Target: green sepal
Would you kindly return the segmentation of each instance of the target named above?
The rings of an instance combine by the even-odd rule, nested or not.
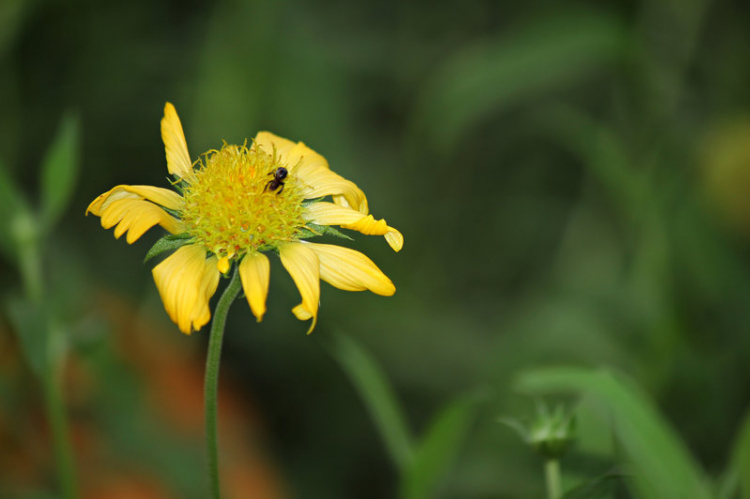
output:
[[[349,240],[353,240],[350,236],[331,226],[308,223],[301,231],[300,238],[304,239],[324,235],[329,235]]]
[[[176,235],[168,234],[157,241],[150,249],[144,259],[144,263],[163,252],[177,249],[189,242],[191,238],[191,234],[184,233]]]
[[[325,196],[313,199],[305,200],[301,203],[302,207],[307,207],[318,202],[322,201],[325,197]]]

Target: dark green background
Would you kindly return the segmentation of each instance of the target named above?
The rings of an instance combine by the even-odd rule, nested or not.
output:
[[[268,315],[259,326],[241,301],[230,312],[222,375],[253,403],[263,422],[261,439],[291,498],[381,498],[395,495],[398,477],[356,392],[324,347],[331,334],[342,332],[358,340],[383,366],[405,404],[412,426],[420,431],[438,408],[455,396],[482,386],[490,396],[438,495],[447,498],[540,497],[543,492],[541,461],[496,417],[532,415],[530,400],[511,391],[513,377],[526,368],[550,365],[607,366],[627,374],[649,394],[709,472],[724,468],[737,427],[750,399],[750,173],[750,8],[742,1],[579,2],[399,1],[122,2],[1,0],[0,9],[0,160],[33,199],[40,164],[65,112],[77,112],[81,121],[80,175],[73,202],[48,245],[48,271],[80,311],[95,312],[98,289],[128,297],[180,341],[193,343],[196,363],[202,362],[207,330],[185,338],[168,322],[143,256],[160,231],[156,229],[131,247],[82,214],[92,198],[120,183],[168,186],[159,122],[165,101],[173,101],[182,119],[191,155],[268,130],[308,145],[328,158],[333,170],[357,183],[367,194],[372,212],[405,234],[404,250],[394,255],[382,239],[357,236],[349,246],[366,252],[397,285],[392,299],[340,291],[323,284],[318,327],[311,337],[290,312],[299,296],[277,259],[273,261]],[[96,400],[72,416],[102,427],[118,451],[143,461],[151,438],[138,427],[112,423]],[[200,481],[200,457],[182,467],[168,456],[145,466],[175,489]],[[148,380],[123,369],[106,375],[123,384],[108,391],[109,405],[121,399],[123,418]],[[116,327],[100,317],[103,332],[73,348],[85,360],[113,347],[106,333]],[[607,463],[585,459],[583,448],[567,465],[588,476],[606,469]],[[10,260],[0,264],[2,291],[18,287],[19,278]],[[3,411],[24,411],[6,400]],[[6,380],[6,393],[19,389]]]

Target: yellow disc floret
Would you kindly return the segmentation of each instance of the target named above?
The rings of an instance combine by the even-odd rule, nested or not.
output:
[[[181,218],[189,234],[200,244],[220,258],[225,259],[255,251],[275,248],[278,244],[295,240],[305,225],[302,202],[304,198],[300,183],[293,175],[285,178],[283,185],[270,182],[277,178],[278,169],[290,166],[280,164],[275,154],[268,154],[258,147],[237,146],[225,144],[219,151],[213,150],[205,153],[189,183],[184,184],[184,207]]]

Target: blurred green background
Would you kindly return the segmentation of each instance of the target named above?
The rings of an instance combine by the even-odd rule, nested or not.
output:
[[[43,246],[47,299],[70,326],[65,392],[84,497],[204,497],[201,389],[207,329],[186,337],[167,319],[143,256],[162,233],[158,227],[131,247],[83,215],[89,201],[119,183],[169,186],[159,125],[166,100],[176,104],[192,155],[266,131],[304,142],[327,158],[334,170],[364,188],[373,213],[404,233],[405,248],[395,255],[380,238],[357,237],[349,246],[367,253],[397,285],[394,298],[338,291],[324,284],[318,327],[310,337],[290,312],[299,295],[278,261],[273,261],[268,313],[260,325],[240,301],[230,311],[222,369],[222,465],[228,497],[385,498],[399,495],[401,477],[355,384],[330,353],[341,334],[353,340],[382,368],[402,405],[409,427],[419,436],[448,402],[479,389],[484,396],[428,498],[526,498],[545,494],[541,460],[497,417],[531,417],[534,402],[516,390],[519,374],[545,366],[604,367],[630,378],[684,442],[707,476],[718,477],[728,467],[750,396],[750,6],[731,0],[465,2],[195,1],[0,0],[0,166],[3,197],[16,182],[32,204],[38,204],[40,169],[66,115],[79,119],[78,175],[70,203]],[[4,497],[54,497],[55,479],[41,397],[6,306],[0,314],[0,489]],[[562,462],[567,484],[599,475],[621,462],[605,420],[588,421],[582,414],[579,444]],[[8,303],[22,286],[16,258],[7,241],[0,265],[0,298]],[[616,497],[630,497],[627,486],[617,486]]]

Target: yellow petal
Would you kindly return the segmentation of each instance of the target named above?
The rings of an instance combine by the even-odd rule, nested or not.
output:
[[[182,247],[154,268],[152,272],[158,289],[166,310],[173,322],[175,322],[183,333],[189,334],[207,324],[211,316],[209,301],[217,288],[220,274],[216,267],[217,258],[213,256],[206,260],[206,252],[202,247],[195,245],[187,245]]]
[[[343,228],[357,231],[366,235],[384,235],[386,240],[393,249],[398,252],[403,246],[403,237],[399,231],[387,225],[386,220],[377,220],[371,215],[363,216],[363,214],[353,209],[326,202],[317,202],[307,207],[303,215],[306,220],[319,225],[339,225]]]
[[[302,297],[302,303],[295,307],[292,311],[299,320],[307,320],[312,318],[312,323],[308,331],[309,335],[315,326],[319,304],[320,288],[319,276],[320,272],[319,260],[314,252],[301,243],[289,243],[278,247],[282,263],[293,279]]]
[[[355,250],[335,245],[308,243],[304,246],[310,248],[318,257],[320,264],[320,278],[337,288],[348,291],[362,291],[368,289],[377,295],[390,296],[395,293],[395,287],[390,279],[365,255]]]
[[[289,171],[290,176],[296,176],[306,187],[304,192],[306,199],[312,199],[332,194],[335,203],[344,206],[350,207],[364,214],[369,212],[366,196],[357,185],[333,172],[324,157],[301,142],[297,143],[277,136],[269,132],[259,132],[253,142],[269,154],[276,153],[278,159]]]
[[[257,134],[253,142],[267,153],[273,155],[275,151],[277,157],[283,164],[289,164],[288,157],[288,153],[296,144],[295,142],[278,136],[270,132],[264,131]]]
[[[239,267],[239,271],[244,291],[252,312],[260,323],[266,311],[266,301],[269,287],[270,269],[269,259],[261,253],[248,253],[242,260]]]
[[[313,169],[301,169],[299,176],[306,186],[304,193],[306,199],[313,199],[329,195],[333,196],[333,201],[338,205],[351,208],[358,211],[363,214],[369,213],[368,203],[365,195],[357,185],[350,181],[327,169],[319,168]]]
[[[193,171],[183,130],[180,120],[174,107],[171,103],[167,102],[165,106],[163,119],[161,121],[161,133],[165,148],[168,170],[170,174],[178,176],[180,178],[190,177]]]
[[[109,191],[97,197],[87,208],[86,215],[90,212],[100,217],[102,210],[106,208],[108,204],[117,200],[126,198],[135,199],[145,199],[167,208],[177,211],[183,208],[183,198],[179,194],[172,190],[152,186],[140,185],[133,186],[127,185],[118,185]]]
[[[150,228],[158,224],[173,234],[181,233],[183,229],[180,222],[160,207],[148,201],[140,199],[124,198],[108,203],[101,213],[101,223],[104,228],[108,229],[116,225],[114,234],[117,239],[127,231],[127,243],[131,244],[140,238]]]

